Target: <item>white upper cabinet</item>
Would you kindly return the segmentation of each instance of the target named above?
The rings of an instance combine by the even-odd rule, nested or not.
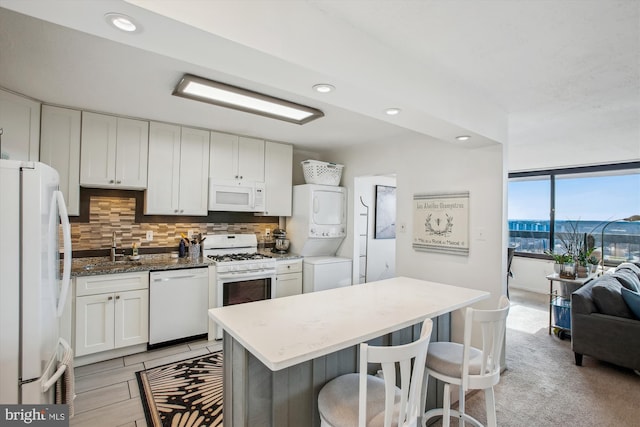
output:
[[[2,142],[0,157],[5,159],[31,161],[39,161],[39,155],[40,123],[40,103],[24,97],[8,92],[0,90],[0,128],[4,131],[0,137]]]
[[[209,131],[202,130],[161,123],[151,122],[150,127],[149,152],[148,187],[145,196],[145,215],[190,215],[207,216],[207,202],[209,154]]]
[[[182,127],[181,139],[180,164],[179,205],[181,215],[207,215],[208,179],[210,142],[210,132],[202,130]]]
[[[292,145],[266,141],[265,146],[265,210],[264,214],[270,216],[291,216],[292,204],[292,178],[293,156],[293,149]]]
[[[149,123],[145,121],[129,119],[87,112],[82,112],[82,119],[81,162],[80,185],[90,187],[132,189],[144,189],[147,185],[147,174]]]
[[[67,204],[68,215],[79,216],[79,186],[80,152],[81,112],[78,110],[42,105],[41,124],[40,160],[56,169],[60,177],[60,188]]]
[[[218,180],[222,180],[229,181],[234,180],[238,182],[245,181],[260,182],[264,182],[265,178],[265,144],[264,140],[216,132],[211,132],[211,140],[209,177]]]

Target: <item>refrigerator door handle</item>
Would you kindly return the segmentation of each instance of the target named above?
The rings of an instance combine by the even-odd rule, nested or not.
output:
[[[55,372],[47,381],[42,384],[42,392],[45,393],[56,383],[67,369],[72,367],[65,364],[60,364]],[[62,338],[60,338],[58,344],[62,346],[62,354],[65,355],[71,352],[71,348],[69,344]],[[54,354],[54,358],[51,360],[55,363],[57,359]]]
[[[70,225],[65,202],[62,192],[57,191],[54,193],[56,198],[63,234],[64,250],[63,271],[61,291],[57,309],[57,316],[61,317],[64,309],[70,284],[71,261],[72,257],[71,234]]]

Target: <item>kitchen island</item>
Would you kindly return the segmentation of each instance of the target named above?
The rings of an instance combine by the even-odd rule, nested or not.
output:
[[[357,371],[358,361],[357,345],[363,341],[378,345],[397,345],[415,340],[419,335],[421,322],[425,319],[446,315],[446,321],[435,324],[432,339],[449,339],[448,313],[489,297],[487,292],[403,277],[398,277],[381,281],[276,299],[211,309],[209,317],[224,328],[224,414],[225,426],[278,426],[319,426],[320,422],[317,410],[317,394],[326,382],[342,374]]]

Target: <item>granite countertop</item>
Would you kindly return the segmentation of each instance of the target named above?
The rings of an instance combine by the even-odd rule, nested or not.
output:
[[[137,272],[167,270],[186,268],[206,267],[212,264],[206,257],[200,257],[193,261],[190,257],[178,258],[172,258],[169,253],[158,254],[141,255],[139,260],[131,261],[128,256],[123,257],[119,257],[117,261],[112,262],[109,257],[90,257],[76,258],[72,259],[72,264],[71,277]],[[303,259],[300,255],[289,253],[282,254],[274,253],[267,249],[262,249],[257,252],[273,257],[276,261],[282,260]]]
[[[119,257],[117,261],[112,262],[109,257],[92,257],[76,258],[72,259],[72,266],[71,277],[111,274],[149,271],[168,270],[185,268],[206,267],[212,264],[207,258],[200,257],[193,260],[189,257],[179,258],[172,258],[169,253],[160,254],[141,255],[139,260],[131,261],[128,256],[123,258]]]
[[[224,328],[229,335],[236,340],[272,371],[283,369],[366,341],[457,309],[467,306],[490,296],[489,292],[404,277],[398,277],[356,286],[349,286],[244,304],[208,309],[209,317]],[[326,310],[331,306],[330,315]]]

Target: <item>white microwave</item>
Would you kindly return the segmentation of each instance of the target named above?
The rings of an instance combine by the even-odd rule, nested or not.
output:
[[[221,181],[209,177],[208,211],[231,211],[254,212],[264,212],[265,208],[265,183],[253,182]]]

